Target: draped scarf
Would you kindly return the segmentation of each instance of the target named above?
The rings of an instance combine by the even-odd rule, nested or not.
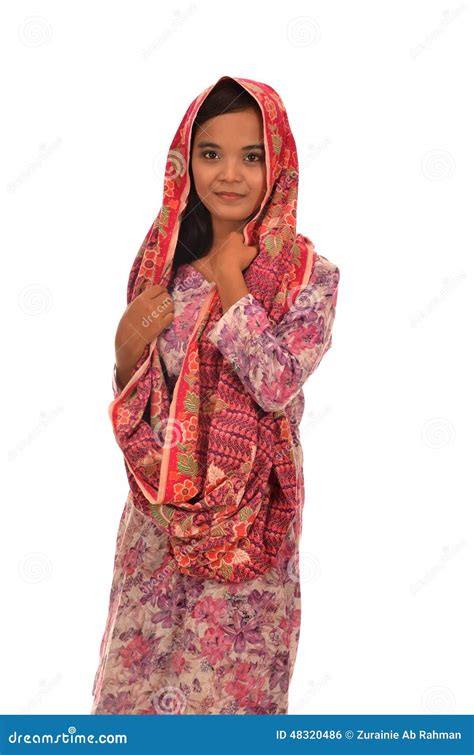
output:
[[[267,571],[275,562],[298,505],[298,467],[287,410],[264,411],[246,390],[231,364],[206,337],[223,313],[218,291],[215,285],[203,301],[187,344],[185,356],[171,396],[167,385],[156,339],[146,346],[128,383],[108,408],[115,438],[123,454],[133,505],[167,534],[169,552],[181,573],[226,582],[243,582]],[[232,78],[256,99],[263,119],[267,190],[258,210],[243,228],[244,243],[257,248],[257,255],[243,273],[247,288],[266,312],[271,327],[279,322],[310,278],[317,255],[309,238],[296,233],[298,166],[296,147],[282,99],[270,85],[248,79],[223,76],[219,80]],[[191,181],[189,173],[192,127],[200,106],[215,85],[209,86],[187,108],[169,149],[165,172],[162,206],[139,249],[128,277],[127,305],[148,286],[159,284],[168,288],[181,220],[186,210]],[[148,459],[161,456],[161,463],[150,464]]]

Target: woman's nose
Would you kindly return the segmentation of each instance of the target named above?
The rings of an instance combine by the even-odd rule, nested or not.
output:
[[[222,181],[229,181],[241,178],[241,171],[240,164],[238,160],[227,160],[221,164],[220,177]]]

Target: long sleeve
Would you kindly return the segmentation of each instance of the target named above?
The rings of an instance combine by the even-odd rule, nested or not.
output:
[[[264,411],[281,411],[296,395],[332,344],[332,333],[340,274],[338,267],[319,255],[310,280],[295,298],[290,308],[279,323],[273,328],[264,309],[250,292],[239,299],[225,312],[208,335],[209,339],[232,365],[245,388]]]

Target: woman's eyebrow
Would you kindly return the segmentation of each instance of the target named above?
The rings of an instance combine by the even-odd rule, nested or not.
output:
[[[221,149],[220,145],[210,142],[200,142],[196,145],[200,148],[214,148]],[[260,143],[258,144],[253,144],[242,147],[242,151],[252,149],[264,149],[264,143]]]

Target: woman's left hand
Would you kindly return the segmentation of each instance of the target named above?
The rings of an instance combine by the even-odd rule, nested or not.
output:
[[[224,243],[212,258],[212,263],[215,274],[231,271],[236,269],[242,272],[246,269],[257,255],[257,247],[247,246],[244,241],[243,233],[240,231],[232,231],[229,235]]]

